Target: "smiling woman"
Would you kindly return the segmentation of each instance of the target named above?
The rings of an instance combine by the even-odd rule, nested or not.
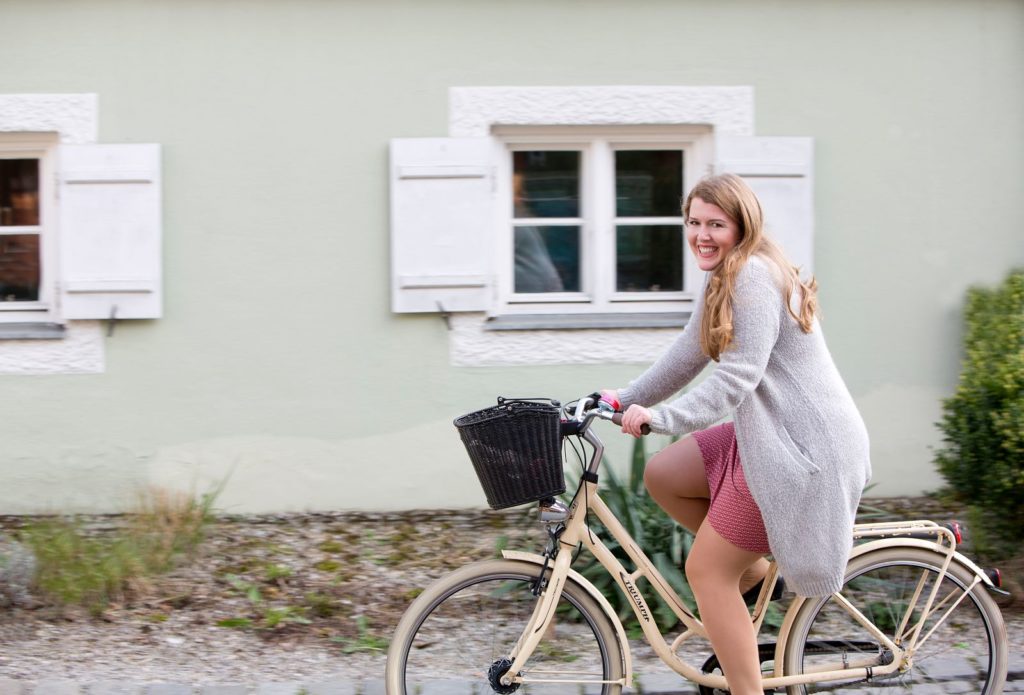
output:
[[[739,176],[725,174],[704,178],[695,185],[683,205],[688,245],[708,278],[694,316],[676,342],[653,366],[623,389],[606,392],[608,399],[627,407],[622,422],[624,433],[639,437],[645,424],[653,433],[687,435],[649,460],[643,479],[652,497],[673,518],[696,535],[685,569],[711,642],[734,694],[751,695],[761,691],[757,644],[742,594],[756,587],[769,573],[765,553],[773,554],[788,585],[803,596],[826,596],[841,587],[858,499],[870,475],[867,431],[826,347],[816,320],[816,282],[804,279],[765,232],[761,206],[751,189]],[[718,363],[711,375],[668,405],[656,406],[693,381],[711,360]],[[733,422],[712,426],[731,415]]]
[[[710,271],[719,265],[728,253],[739,242],[739,231],[736,222],[725,213],[720,207],[695,196],[690,203],[686,222],[688,243],[696,259],[701,270]]]

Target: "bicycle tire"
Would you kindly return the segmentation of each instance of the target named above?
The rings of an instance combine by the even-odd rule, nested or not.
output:
[[[936,623],[941,623],[935,633],[916,649],[909,668],[866,682],[861,676],[848,682],[834,681],[787,688],[789,695],[819,692],[862,692],[871,686],[910,688],[937,684],[945,692],[1001,693],[1006,676],[1008,661],[1005,624],[1000,611],[983,584],[975,587],[943,620],[941,616],[975,579],[974,573],[953,560],[935,598],[936,603],[949,595],[949,602],[929,616],[920,634],[923,638]],[[923,548],[892,547],[872,551],[850,561],[841,593],[892,640],[911,597],[922,576],[927,578],[917,606],[921,606],[935,582],[946,555]],[[870,633],[837,604],[832,596],[806,600],[796,614],[787,642],[784,658],[784,674],[801,674],[822,662],[837,663],[845,658],[876,658],[879,664],[893,658]],[[919,615],[916,610],[909,624],[913,625]]]
[[[487,676],[492,664],[509,654],[525,627],[537,600],[529,590],[540,571],[536,564],[512,560],[490,560],[470,564],[433,583],[410,605],[397,626],[387,658],[386,683],[388,695],[426,695],[434,693],[495,693]],[[580,673],[572,677],[608,681],[621,680],[623,672],[622,648],[613,624],[595,600],[575,581],[568,577],[553,622],[555,639],[544,638],[521,673],[526,678],[552,677],[539,671],[558,668]],[[516,690],[522,694],[593,693],[619,695],[622,687],[616,684],[542,683],[527,682]]]

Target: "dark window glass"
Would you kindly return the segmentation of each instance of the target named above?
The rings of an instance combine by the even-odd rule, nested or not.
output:
[[[621,225],[616,227],[616,290],[623,292],[681,291],[683,272],[683,228],[678,225]]]
[[[619,150],[615,154],[616,202],[616,216],[621,217],[681,217],[681,201],[683,186],[683,152],[679,150]]]
[[[580,208],[579,202],[580,176],[580,153],[576,151],[521,151],[513,153],[514,166],[513,175],[514,217],[519,218],[542,217],[578,217]]]
[[[39,201],[39,161],[35,159],[0,159],[0,226],[35,226],[40,224]]]
[[[514,293],[565,292],[575,292],[580,290],[580,235],[578,226],[537,226],[528,225],[515,227],[515,260]]]
[[[38,234],[13,234],[9,235],[0,235],[0,301],[37,301],[39,297],[40,273],[40,238]]]

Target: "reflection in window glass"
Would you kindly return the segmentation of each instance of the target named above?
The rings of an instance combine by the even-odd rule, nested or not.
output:
[[[576,151],[519,151],[513,153],[513,177],[514,217],[519,218],[542,217],[579,217],[580,152]]]
[[[39,226],[39,159],[0,159],[0,226]]]
[[[622,225],[616,227],[616,290],[622,292],[640,292],[681,291],[683,272],[683,227],[676,225]]]
[[[514,254],[515,258],[514,293],[575,292],[580,290],[580,235],[578,226],[539,226],[526,225],[515,227]]]
[[[11,235],[0,235],[0,302],[18,301],[35,301],[39,300],[40,273],[39,234],[13,234]]]
[[[683,185],[683,152],[679,150],[656,151],[652,150],[618,150],[615,156],[616,216],[624,217],[680,216]]]

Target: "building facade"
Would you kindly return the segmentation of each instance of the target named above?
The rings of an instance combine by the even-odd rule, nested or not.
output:
[[[0,514],[118,510],[131,503],[136,489],[156,485],[201,493],[222,484],[218,506],[228,512],[479,507],[484,502],[451,420],[502,395],[568,397],[625,383],[659,355],[684,326],[702,278],[680,241],[679,197],[705,173],[730,170],[747,178],[765,204],[769,228],[794,260],[819,279],[824,334],[871,433],[876,494],[914,494],[942,484],[931,463],[942,399],[953,392],[959,370],[962,302],[967,286],[995,283],[1024,261],[1024,83],[1024,6],[1017,2],[650,2],[625,3],[320,2],[12,1],[0,10],[0,282],[0,377],[4,434],[0,457]],[[609,428],[609,460],[625,462],[631,445]]]

